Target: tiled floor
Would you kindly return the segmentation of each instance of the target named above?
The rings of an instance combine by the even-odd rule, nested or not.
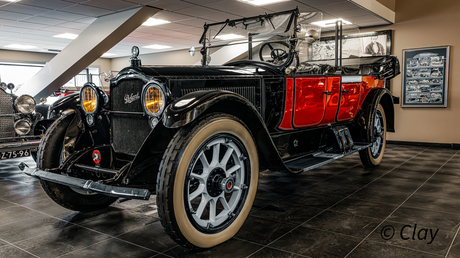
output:
[[[388,145],[382,164],[376,169],[364,169],[357,154],[350,156],[309,172],[296,175],[270,171],[261,172],[257,197],[250,216],[242,228],[233,239],[219,246],[199,252],[191,252],[178,246],[164,232],[158,219],[154,197],[150,202],[130,201],[114,205],[102,211],[86,214],[70,211],[59,206],[47,197],[37,180],[23,175],[16,167],[22,160],[33,166],[32,159],[0,161],[0,257],[213,257],[460,257],[460,199],[460,151],[449,149]]]

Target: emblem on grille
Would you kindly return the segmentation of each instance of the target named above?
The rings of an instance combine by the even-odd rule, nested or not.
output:
[[[124,98],[125,102],[125,104],[129,104],[139,99],[140,99],[139,92],[135,94],[133,93],[130,94],[132,95],[125,94]]]

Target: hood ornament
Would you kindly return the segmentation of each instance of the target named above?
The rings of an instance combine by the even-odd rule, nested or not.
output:
[[[140,67],[141,65],[141,61],[138,57],[139,53],[139,48],[137,46],[133,46],[131,50],[132,57],[131,55],[130,62],[132,67]]]

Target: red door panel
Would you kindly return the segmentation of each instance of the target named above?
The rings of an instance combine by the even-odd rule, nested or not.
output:
[[[293,100],[293,95],[294,79],[292,78],[286,78],[286,91],[285,104],[285,108],[282,121],[279,126],[280,129],[289,130],[293,129],[292,126],[292,120]]]
[[[341,89],[342,87],[342,94],[340,106],[339,111],[337,118],[338,121],[343,121],[352,120],[358,112],[361,90],[362,82],[358,83],[343,83]]]
[[[300,127],[315,126],[319,124],[323,119],[325,110],[326,96],[325,92],[327,87],[327,79],[324,77],[312,77],[308,78],[296,78],[295,83],[294,114],[293,123],[295,127]]]
[[[328,80],[327,89],[330,93],[331,94],[327,96],[326,102],[326,106],[325,113],[322,123],[321,121],[321,125],[334,124],[337,113],[337,110],[339,105],[340,93],[341,81],[341,77],[329,77]]]

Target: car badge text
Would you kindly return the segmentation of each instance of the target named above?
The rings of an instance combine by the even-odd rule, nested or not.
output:
[[[139,99],[140,99],[139,92],[135,94],[133,93],[130,94],[132,95],[125,94],[124,98],[125,102],[125,104],[129,104]]]

